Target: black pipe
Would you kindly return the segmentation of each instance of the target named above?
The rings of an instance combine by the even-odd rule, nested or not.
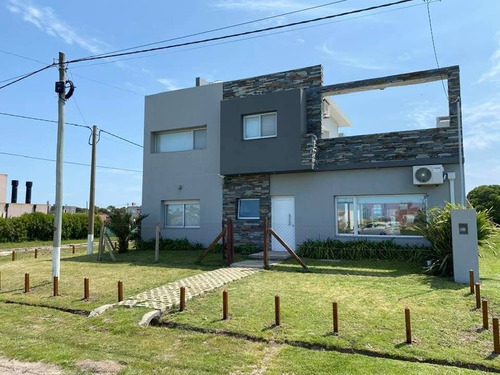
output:
[[[25,203],[27,204],[31,204],[31,197],[33,182],[31,181],[26,181],[26,192]]]
[[[11,203],[17,203],[17,199],[18,187],[19,181],[17,180],[12,180],[11,183],[12,187],[11,194]]]

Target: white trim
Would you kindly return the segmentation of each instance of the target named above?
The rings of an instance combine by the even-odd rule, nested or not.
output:
[[[277,114],[276,110],[271,112],[267,112],[256,114],[248,115],[244,115],[243,118],[243,140],[253,140],[258,139],[273,138],[277,137]],[[262,136],[262,116],[269,115],[273,114],[276,115],[275,116],[275,134],[272,135]],[[246,127],[246,122],[245,120],[251,118],[259,118],[259,135],[255,137],[246,137],[245,133]]]

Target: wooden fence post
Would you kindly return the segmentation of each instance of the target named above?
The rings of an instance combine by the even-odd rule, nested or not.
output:
[[[12,251],[12,261],[15,261],[16,259],[16,252],[14,251]]]
[[[72,254],[75,254],[75,245],[71,245],[72,247]]]
[[[38,250],[36,247],[35,249],[34,256],[36,260],[38,257]]]
[[[233,231],[234,227],[233,226],[233,222],[231,218],[227,219],[228,242],[227,249],[228,249],[227,254],[227,266],[229,266],[233,263],[234,257],[234,240]]]
[[[185,287],[183,286],[181,287],[180,288],[180,298],[179,311],[181,311],[181,312],[185,310],[186,297],[185,294]]]
[[[496,354],[500,354],[500,347],[499,328],[498,317],[494,316],[492,320],[493,322],[493,332],[494,348],[493,352]]]
[[[410,310],[407,306],[407,308],[405,308],[405,316],[406,334],[406,342],[407,344],[411,344],[412,342],[411,325],[410,316]]]
[[[84,300],[89,300],[90,291],[89,284],[89,280],[88,278],[84,278]]]
[[[53,279],[53,295],[54,297],[59,296],[59,280],[58,276],[54,276]]]
[[[159,245],[160,239],[160,223],[158,222],[156,223],[155,234],[155,263],[159,262]]]
[[[25,273],[25,288],[24,292],[27,293],[29,293],[30,289],[30,278],[29,273]]]
[[[481,308],[481,304],[480,289],[480,283],[476,283],[475,285],[476,303],[476,308],[479,309]]]
[[[469,272],[469,276],[470,292],[472,294],[474,294],[474,271],[471,269]]]
[[[332,305],[333,309],[333,332],[334,334],[338,334],[339,330],[338,325],[338,304],[335,300]]]
[[[277,294],[275,297],[275,324],[276,326],[280,326],[281,321],[280,318],[280,298]]]
[[[487,330],[489,329],[488,312],[488,301],[485,299],[483,299],[482,302],[482,311],[483,323],[483,327],[486,331]]]
[[[118,302],[122,302],[123,300],[123,283],[122,281],[118,281]]]
[[[225,290],[223,292],[223,320],[227,320],[228,318],[228,292],[229,291]]]

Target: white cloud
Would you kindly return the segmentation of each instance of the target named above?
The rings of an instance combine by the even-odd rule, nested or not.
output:
[[[157,79],[157,81],[166,87],[168,91],[178,90],[180,87],[176,85],[174,80],[166,78],[161,78]]]
[[[325,57],[333,60],[341,65],[356,68],[367,70],[386,70],[393,69],[396,68],[392,65],[380,62],[377,62],[370,58],[353,56],[341,51],[336,51],[329,47],[328,42],[324,42],[322,46],[319,48]]]
[[[500,32],[497,32],[496,36],[497,36],[498,47],[490,59],[492,65],[490,69],[485,73],[481,76],[478,82],[483,82],[491,80],[494,81],[500,82]]]
[[[75,29],[59,18],[52,8],[38,6],[29,0],[8,0],[6,7],[11,13],[20,16],[25,21],[34,25],[39,29],[49,35],[63,39],[65,43],[72,45],[75,44],[88,51],[95,54],[104,52],[107,48],[106,44],[95,38],[90,38],[80,35]]]
[[[488,147],[495,143],[500,143],[500,96],[487,101],[470,107],[463,107],[464,147],[471,149],[483,149]]]
[[[407,126],[412,129],[427,129],[432,128],[436,126],[436,117],[443,115],[443,111],[441,107],[437,104],[426,101],[421,101],[423,102],[409,103],[412,108],[411,112],[406,114],[407,122]]]

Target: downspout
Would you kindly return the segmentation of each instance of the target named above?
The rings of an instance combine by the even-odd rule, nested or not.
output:
[[[449,182],[450,196],[450,202],[451,204],[455,204],[455,186],[456,172],[447,172],[446,174]]]
[[[465,188],[464,165],[463,159],[462,138],[462,127],[461,114],[460,97],[456,100],[457,106],[457,120],[459,140],[459,154],[460,176],[460,182],[459,180],[460,186],[461,195],[460,204],[465,208]]]

